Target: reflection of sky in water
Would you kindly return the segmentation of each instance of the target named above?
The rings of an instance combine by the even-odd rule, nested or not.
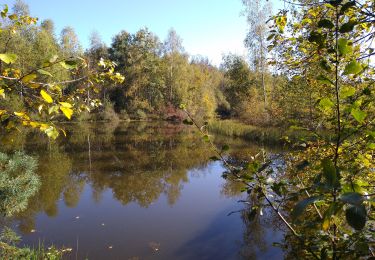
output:
[[[145,135],[140,139],[135,139],[124,130],[117,131],[106,142],[100,140],[100,136],[92,134],[89,154],[84,131],[75,144],[64,144],[65,150],[70,153],[60,156],[60,165],[67,164],[71,169],[63,176],[55,169],[54,176],[45,176],[48,187],[41,188],[47,194],[57,194],[56,208],[43,205],[44,201],[53,200],[40,194],[39,201],[33,201],[29,207],[34,209],[18,217],[21,223],[35,218],[35,222],[27,229],[34,228],[35,232],[25,232],[23,243],[37,245],[40,240],[48,244],[62,245],[73,248],[70,257],[74,260],[78,243],[78,259],[83,259],[87,256],[91,259],[127,259],[133,257],[144,259],[238,259],[246,247],[251,249],[260,259],[280,257],[280,250],[271,247],[272,242],[280,241],[281,237],[263,224],[262,230],[263,240],[268,246],[266,251],[260,251],[257,245],[244,245],[244,226],[240,213],[227,216],[229,212],[240,210],[243,206],[237,202],[241,197],[223,192],[225,181],[221,176],[223,169],[218,162],[207,163],[207,159],[210,155],[202,141],[186,134],[170,131],[164,136],[159,129]],[[150,132],[150,128],[145,127],[141,132]],[[89,155],[92,167],[87,167]],[[53,193],[54,189],[63,189]],[[181,158],[175,157],[178,152]],[[50,155],[44,158],[54,158]],[[139,129],[134,132],[135,137]],[[81,186],[75,183],[80,182]]]

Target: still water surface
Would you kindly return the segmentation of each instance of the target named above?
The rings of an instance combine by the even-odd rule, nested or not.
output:
[[[116,125],[102,124],[76,124],[66,126],[68,137],[57,142],[50,142],[42,135],[30,133],[14,137],[13,142],[2,149],[23,149],[39,158],[39,166],[38,173],[41,177],[42,185],[37,195],[31,199],[28,209],[14,218],[11,223],[22,236],[24,245],[37,246],[41,240],[46,245],[66,246],[73,250],[66,256],[67,259],[282,259],[283,254],[281,250],[272,246],[272,242],[280,242],[283,236],[276,218],[265,210],[265,215],[257,217],[253,222],[246,221],[246,213],[228,213],[240,210],[246,207],[237,200],[246,199],[246,194],[242,193],[238,184],[224,180],[221,176],[224,169],[219,162],[212,162],[208,158],[213,155],[210,149],[191,128],[164,123],[120,123]],[[231,153],[237,156],[245,156],[260,148],[238,140],[220,140],[216,138],[217,143],[230,143]]]

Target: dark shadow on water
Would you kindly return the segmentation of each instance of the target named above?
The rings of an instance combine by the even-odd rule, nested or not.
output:
[[[196,236],[180,247],[175,254],[179,256],[179,259],[190,259],[209,260],[213,259],[217,260],[240,259],[283,259],[283,254],[280,249],[272,246],[272,242],[278,242],[282,237],[281,233],[275,234],[271,227],[267,227],[265,223],[258,223],[261,230],[265,235],[261,245],[256,245],[253,240],[246,239],[245,227],[240,213],[233,214],[228,216],[230,209],[220,212],[207,228],[203,230]],[[251,244],[247,244],[246,241],[251,242]],[[259,232],[259,227],[258,229],[254,232]],[[241,237],[241,240],[237,239]]]

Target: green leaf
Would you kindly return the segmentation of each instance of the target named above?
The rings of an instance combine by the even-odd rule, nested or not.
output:
[[[183,120],[183,124],[188,125],[193,125],[193,122],[189,120],[185,119]]]
[[[40,70],[37,70],[37,72],[43,75],[51,76],[52,78],[52,74],[49,72],[42,69],[38,69]]]
[[[332,161],[331,160],[326,158],[327,159],[323,159],[321,163],[323,170],[323,175],[325,178],[329,187],[338,187],[339,183],[336,169]]]
[[[330,72],[332,71],[332,68],[329,63],[325,60],[321,60],[320,64],[319,64],[321,68],[322,68],[327,71]],[[323,81],[327,80],[328,79],[327,78],[323,76],[322,75],[320,76],[324,77],[324,79],[322,78]],[[332,84],[332,82],[328,81],[330,82],[326,81],[325,85],[326,84]]]
[[[339,39],[338,40],[338,47],[339,55],[342,56],[348,54],[352,52],[352,46],[348,44],[350,42],[347,39],[341,38]]]
[[[62,61],[59,63],[63,68],[68,69],[76,69],[78,66],[77,62],[73,60],[65,60],[67,61]]]
[[[318,44],[318,45],[322,45],[324,43],[325,37],[320,33],[314,31],[313,33],[312,31],[308,39],[309,42],[314,42]]]
[[[281,181],[282,182],[276,183],[276,182],[272,184],[271,188],[278,196],[282,196],[285,192],[286,188],[285,190],[285,183]]]
[[[5,3],[4,8],[1,12],[1,16],[2,18],[6,18],[6,16],[8,12],[9,8],[8,10],[8,5],[6,4]]]
[[[330,20],[326,19],[323,19],[318,22],[318,27],[323,28],[331,29],[335,26],[334,25]]]
[[[208,135],[204,135],[203,138],[203,139],[205,142],[209,142],[210,140]]]
[[[226,144],[224,145],[223,145],[221,150],[224,152],[229,150],[229,146]]]
[[[58,105],[54,105],[54,106],[49,107],[48,112],[48,114],[57,113],[58,113],[59,107]]]
[[[331,109],[334,105],[334,103],[328,98],[324,98],[319,101],[319,105],[323,110],[327,110]]]
[[[323,75],[319,75],[316,79],[323,84],[330,85],[334,85],[334,83],[329,79],[325,76]]]
[[[340,13],[343,14],[348,10],[354,6],[356,5],[355,1],[350,1],[346,3],[341,7]]]
[[[360,73],[361,72],[363,68],[361,64],[355,60],[353,60],[353,61],[346,65],[346,67],[345,67],[343,75],[356,74]]]
[[[342,202],[354,205],[361,205],[363,201],[363,196],[360,194],[356,192],[349,192],[342,194],[339,199],[342,201]]]
[[[367,146],[369,149],[374,150],[375,150],[375,143],[369,143]]]
[[[345,213],[348,224],[352,227],[357,230],[360,230],[364,228],[366,223],[367,214],[366,209],[364,205],[360,205],[358,206],[351,206],[347,208]]]
[[[343,0],[331,0],[325,5],[328,6],[333,9],[335,7],[342,3]]]
[[[354,28],[354,27],[357,23],[354,21],[350,21],[346,23],[341,26],[339,30],[340,33],[344,33],[351,32]]]
[[[351,110],[351,114],[359,123],[363,123],[366,117],[367,117],[367,113],[358,108],[354,108]]]
[[[0,60],[6,63],[7,64],[13,63],[17,60],[17,56],[16,54],[8,53],[4,53],[0,54]]]
[[[331,203],[327,210],[324,212],[322,225],[322,229],[326,231],[329,229],[332,215],[333,215],[341,208],[337,203],[333,202],[334,203]]]
[[[371,95],[371,91],[369,87],[365,87],[367,88],[363,89],[362,93],[365,95],[370,96]]]
[[[18,18],[18,16],[16,14],[12,14],[7,17],[11,20],[17,20]]]
[[[267,41],[269,41],[273,39],[275,35],[276,34],[271,34],[267,37]]]
[[[295,220],[305,211],[306,207],[322,199],[324,197],[320,196],[311,196],[313,197],[309,197],[297,203],[293,209],[292,213],[291,211],[291,216],[293,220]]]
[[[351,181],[353,182],[343,184],[342,187],[342,192],[347,193],[352,192],[363,193],[367,192],[367,190],[361,186],[366,186],[370,185],[368,183],[364,183],[356,181]]]
[[[343,99],[353,96],[355,94],[356,90],[354,87],[350,86],[345,86],[340,89],[340,97]]]

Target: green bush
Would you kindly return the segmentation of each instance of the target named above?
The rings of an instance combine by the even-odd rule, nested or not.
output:
[[[6,216],[11,216],[25,209],[27,206],[29,198],[37,192],[40,186],[40,182],[39,178],[35,173],[37,165],[36,159],[21,152],[17,152],[11,156],[4,153],[0,153],[0,212]]]

